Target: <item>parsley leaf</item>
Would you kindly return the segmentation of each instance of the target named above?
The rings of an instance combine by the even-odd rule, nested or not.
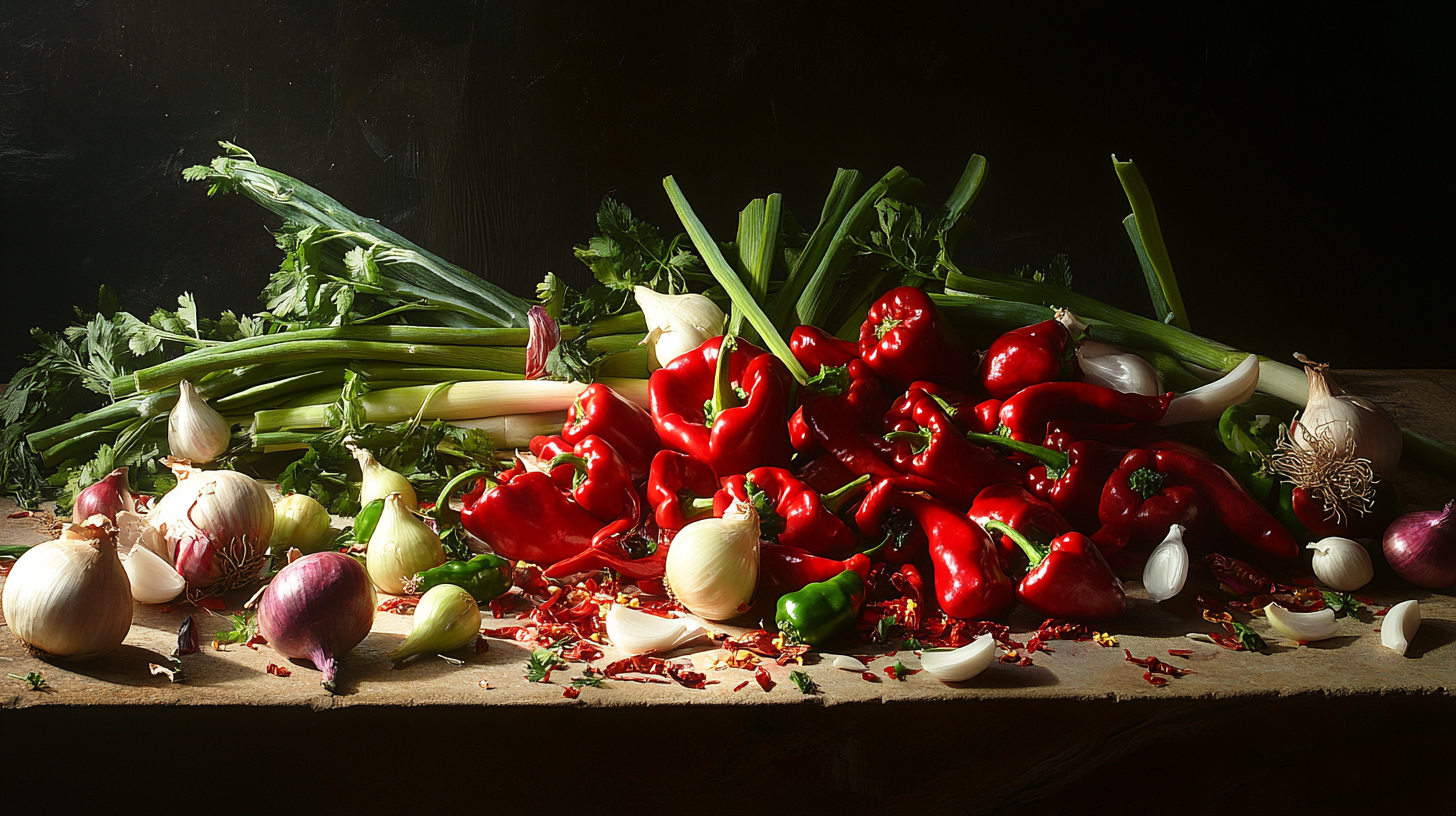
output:
[[[225,631],[219,631],[213,638],[215,644],[245,643],[254,636],[254,621],[251,611],[231,615],[229,621],[232,629]]]
[[[1238,637],[1245,650],[1255,652],[1262,652],[1268,648],[1267,643],[1253,630],[1244,624],[1237,622],[1231,622],[1231,632]]]
[[[1361,604],[1349,593],[1321,591],[1326,606],[1334,610],[1336,617],[1357,616],[1361,608]]]
[[[876,643],[885,643],[890,640],[894,627],[899,625],[898,615],[892,614],[880,618],[877,622],[876,627],[871,636],[871,640]]]
[[[807,673],[799,670],[794,670],[789,674],[790,679],[798,688],[802,694],[809,695],[817,694],[821,692],[820,688]]]
[[[656,228],[634,217],[629,207],[609,198],[604,198],[596,219],[599,234],[585,244],[574,248],[575,256],[589,267],[599,283],[611,293],[625,293],[623,304],[611,311],[616,314],[630,300],[633,286],[644,285],[669,293],[681,293],[687,291],[687,280],[705,278],[704,265],[697,255],[684,247],[686,235],[680,234],[665,242]]]
[[[582,676],[571,679],[571,687],[576,688],[583,688],[587,687],[598,688],[605,688],[605,676],[588,666],[584,671]]]
[[[48,689],[49,687],[41,672],[32,671],[24,675],[20,675],[7,673],[6,677],[20,681],[26,685],[28,690],[39,691]]]
[[[551,672],[560,668],[565,668],[566,664],[557,651],[547,648],[539,648],[534,650],[526,663],[526,678],[528,682],[539,683],[549,682]]]

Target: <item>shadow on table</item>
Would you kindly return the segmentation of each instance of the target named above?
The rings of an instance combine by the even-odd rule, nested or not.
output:
[[[1059,680],[1053,672],[1043,666],[1035,665],[1023,667],[1012,665],[994,664],[976,677],[964,682],[956,683],[946,683],[945,685],[952,688],[1008,690],[1041,687],[1059,686]]]
[[[1424,621],[1412,640],[1406,653],[1406,657],[1414,659],[1420,658],[1431,652],[1435,651],[1456,641],[1456,622],[1446,620],[1434,619]]]
[[[148,664],[156,664],[171,668],[171,660],[157,651],[127,644],[123,644],[99,660],[83,662],[46,661],[61,669],[96,680],[124,686],[154,688],[167,685],[169,681],[164,676],[151,674],[147,668]],[[190,675],[186,682],[190,685],[211,685],[206,682],[194,683]],[[189,657],[183,657],[184,672],[188,667]]]

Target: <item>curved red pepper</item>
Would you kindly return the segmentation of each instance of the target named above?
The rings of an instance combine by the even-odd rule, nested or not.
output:
[[[1105,483],[1099,506],[1099,520],[1103,526],[1091,537],[1105,555],[1111,555],[1129,545],[1154,546],[1165,538],[1171,525],[1178,524],[1191,531],[1200,527],[1210,514],[1209,505],[1199,491],[1176,480],[1168,481],[1158,464],[1159,452],[1141,449],[1128,452]]]
[[[1010,610],[1014,602],[1014,589],[1010,580],[1001,569],[996,547],[983,529],[947,503],[931,497],[909,494],[893,489],[872,507],[882,514],[891,506],[906,509],[927,536],[934,573],[934,585],[940,605],[951,618],[984,619],[999,616]],[[881,520],[868,514],[856,517],[862,526],[876,524]]]
[[[1048,423],[1054,420],[1070,420],[1093,423],[1154,423],[1163,417],[1173,396],[1172,392],[1156,397],[1124,393],[1095,384],[1079,382],[1053,382],[1032,385],[1005,400],[1000,411],[1000,422],[1009,430],[1011,439],[1041,445],[1047,437]]]
[[[903,286],[889,291],[872,305],[860,330],[859,354],[878,376],[902,388],[915,380],[928,380],[961,390],[969,390],[975,383],[974,363],[971,355],[926,293],[913,287]]]
[[[505,558],[548,566],[576,555],[590,547],[593,538],[603,525],[600,521],[569,499],[546,473],[531,470],[516,477],[510,482],[486,489],[483,482],[465,496],[461,519],[467,530],[490,546],[493,552]]]
[[[798,479],[784,468],[755,468],[746,474],[727,477],[714,498],[714,515],[720,517],[737,501],[752,505],[759,515],[761,536],[788,547],[800,548],[816,555],[841,553],[853,549],[857,541],[855,534],[836,514],[839,505],[857,493],[869,477],[847,484],[833,494],[822,497],[819,492]]]
[[[718,478],[707,463],[695,457],[673,451],[660,451],[653,459],[646,485],[646,497],[653,510],[654,519],[660,530],[666,533],[675,533],[693,520],[712,515],[712,499],[719,487]]]
[[[1031,385],[1048,382],[1079,379],[1076,369],[1075,350],[1072,335],[1062,323],[1054,318],[1006,332],[991,343],[979,369],[980,381],[990,396],[1004,400]]]
[[[1295,558],[1301,551],[1294,538],[1243,486],[1234,476],[1211,460],[1180,450],[1158,450],[1156,454],[1158,471],[1177,478],[1194,488],[1212,505],[1213,512],[1226,527],[1243,541],[1268,554],[1285,559]]]
[[[604,523],[619,519],[627,509],[632,508],[635,522],[636,509],[639,505],[629,466],[612,445],[602,438],[594,435],[583,436],[570,451],[559,453],[546,463],[554,482],[560,487],[564,477],[577,504]]]
[[[587,571],[611,569],[632,580],[639,581],[661,579],[665,574],[665,564],[669,545],[658,541],[646,532],[640,518],[640,509],[634,494],[631,506],[627,508],[622,517],[598,531],[593,537],[588,549],[576,555],[558,562],[543,572],[546,578],[559,578]]]
[[[868,577],[871,564],[869,558],[862,554],[856,554],[843,561],[822,557],[802,549],[776,544],[764,544],[760,550],[758,597],[771,599],[799,590],[811,583],[826,581],[847,570],[855,571],[863,580]]]
[[[991,484],[1015,484],[1021,482],[1021,473],[1016,466],[987,449],[971,444],[955,426],[933,396],[919,390],[906,393],[910,407],[908,420],[897,424],[903,429],[893,431],[884,437],[890,442],[895,468],[899,471],[921,477],[931,482],[930,493],[960,508],[969,508],[981,491]]]
[[[629,466],[633,480],[639,480],[647,476],[653,456],[662,448],[650,413],[602,383],[595,383],[580,393],[568,412],[561,436],[566,442],[575,445],[591,434],[607,441]]]
[[[797,466],[794,470],[795,475],[803,482],[821,493],[829,493],[848,483],[856,478],[856,474],[851,473],[838,459],[831,455],[825,454]]]
[[[915,523],[913,515],[896,503],[898,489],[892,480],[883,479],[874,483],[856,509],[855,520],[861,533],[868,538],[882,538],[882,542],[869,552],[876,554],[876,560],[898,566],[926,555],[928,551],[928,542],[925,531]]]
[[[873,415],[876,426],[885,409],[878,399],[884,398],[878,379],[864,361],[852,361],[843,371],[842,377],[847,377],[847,384],[836,384],[834,388],[821,391],[806,389],[803,398],[804,418],[821,446],[840,461],[854,476],[868,475],[875,479],[888,478],[908,490],[930,490],[934,483],[921,477],[902,473],[886,460],[865,436],[865,424],[870,424],[866,418]],[[876,406],[880,409],[878,415],[871,414]]]
[[[811,377],[820,373],[822,368],[842,366],[861,356],[857,342],[841,340],[813,326],[802,325],[794,328],[789,340],[790,351]]]
[[[982,400],[971,394],[947,388],[929,381],[915,381],[908,386],[905,393],[893,402],[884,414],[883,427],[886,432],[896,430],[895,424],[910,417],[917,392],[922,392],[936,399],[942,409],[958,428],[967,432],[991,433],[999,424],[1000,400]]]
[[[1003,569],[1017,563],[1021,549],[1015,541],[987,527],[988,521],[996,521],[1012,528],[1039,546],[1072,531],[1070,525],[1050,504],[1035,497],[1019,485],[997,484],[986,488],[977,496],[968,513],[969,517],[989,533],[996,544]]]
[[[993,522],[992,526],[1014,539],[1027,555],[1032,567],[1016,589],[1017,600],[1041,617],[1077,621],[1105,621],[1119,617],[1126,612],[1126,597],[1122,585],[1098,547],[1083,534],[1072,532],[1054,539],[1047,551],[1040,550],[1008,528]]]
[[[793,451],[786,428],[790,382],[788,371],[780,360],[739,339],[727,362],[728,387],[719,389],[722,403],[716,416],[707,420],[704,407],[713,403],[718,382],[718,352],[725,338],[717,337],[705,342],[697,349],[673,360],[669,365],[653,373],[649,380],[650,411],[663,446],[699,457],[720,473],[740,473],[762,465],[787,466]]]
[[[1099,507],[1106,481],[1118,467],[1127,453],[1127,449],[1090,441],[1071,443],[1065,451],[1012,440],[989,434],[969,434],[970,441],[1005,448],[1032,457],[1043,464],[1028,469],[1024,483],[1032,495],[1051,504],[1075,530],[1089,533],[1100,529]]]

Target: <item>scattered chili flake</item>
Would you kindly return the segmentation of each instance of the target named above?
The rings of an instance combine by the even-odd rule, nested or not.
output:
[[[563,697],[573,699],[578,698],[581,690],[579,687],[572,686],[568,686],[563,689]]]
[[[1263,571],[1244,561],[1217,553],[1210,553],[1201,560],[1208,566],[1223,588],[1230,594],[1241,596],[1249,596],[1276,591],[1276,586],[1272,579]]]
[[[474,645],[475,653],[479,654],[487,652],[489,648],[489,641],[482,635],[478,635]]]
[[[529,609],[531,605],[526,595],[520,592],[511,591],[489,602],[489,606],[492,616],[497,619],[508,617],[522,610]]]
[[[775,683],[764,666],[760,666],[755,670],[754,678],[760,686],[766,692],[770,692],[775,685]]]
[[[1317,611],[1326,607],[1325,599],[1319,590],[1312,588],[1289,588],[1294,591],[1263,594],[1255,596],[1248,601],[1229,601],[1228,608],[1249,614],[1262,613],[1263,608],[1272,602],[1293,612],[1310,612]]]
[[[1168,649],[1167,651],[1170,656],[1179,657],[1187,657],[1193,654],[1195,650],[1187,649]]]
[[[721,647],[731,652],[745,650],[764,657],[777,657],[782,651],[776,643],[777,635],[762,629],[746,632],[737,637],[726,637]]]
[[[1150,672],[1143,672],[1143,679],[1156,687],[1161,687],[1167,685],[1168,679],[1164,677],[1154,675]]]
[[[19,511],[17,512],[11,513],[6,517],[9,519],[30,518],[36,515],[35,511]]]
[[[741,649],[729,654],[724,664],[725,668],[744,669],[751,669],[759,665],[759,659],[746,649]]]
[[[1211,623],[1224,624],[1232,622],[1232,616],[1223,602],[1205,593],[1198,593],[1195,598],[1195,604],[1201,611],[1203,618]]]
[[[862,679],[871,682],[879,682],[878,676],[871,671],[867,670],[861,673]]]
[[[803,662],[803,655],[807,654],[811,648],[808,644],[796,644],[792,645],[784,645],[780,653],[776,659],[776,663],[781,666],[785,666],[792,662],[802,666]]]
[[[243,645],[256,651],[259,644],[260,645],[267,645],[268,643],[267,639],[260,634],[255,632]]]
[[[1028,641],[1026,645],[1026,650],[1027,654],[1033,654],[1039,650],[1049,653],[1053,650],[1044,646],[1042,642],[1040,633],[1034,633]]]
[[[513,584],[516,588],[520,588],[525,594],[541,598],[545,598],[552,593],[554,586],[544,576],[543,570],[539,566],[523,562],[518,562],[513,577]]]
[[[1376,617],[1385,617],[1392,608],[1393,610],[1393,606],[1388,606],[1374,612],[1373,615]]]
[[[224,611],[227,607],[225,602],[219,598],[214,597],[194,599],[193,603],[198,607],[214,611]]]
[[[493,688],[489,682],[486,678],[481,678],[478,683],[481,688],[484,689],[489,690]]]
[[[1119,644],[1116,636],[1110,633],[1100,632],[1094,632],[1092,640],[1103,647],[1115,647]]]
[[[1164,675],[1175,678],[1194,672],[1190,670],[1174,667],[1153,656],[1149,656],[1145,658],[1134,658],[1130,650],[1124,649],[1126,661],[1143,667],[1150,673]]]
[[[1045,619],[1035,632],[1043,640],[1071,640],[1079,642],[1083,642],[1094,639],[1094,633],[1084,624],[1054,619]]]
[[[737,692],[748,686],[750,682],[749,680],[744,680],[733,688],[733,692]]]
[[[636,655],[613,662],[603,669],[603,675],[611,679],[645,683],[670,683],[667,679],[658,680],[651,677],[629,676],[628,674],[666,676],[668,669],[666,660],[648,655]]]
[[[886,675],[892,679],[899,681],[903,681],[906,677],[919,673],[920,670],[912,670],[903,665],[898,659],[893,666],[885,667],[884,671]]]
[[[491,628],[483,628],[480,633],[483,637],[526,642],[532,638],[526,627],[518,626],[507,626],[509,627]]]
[[[571,661],[589,663],[604,656],[603,650],[592,643],[587,641],[578,641],[562,652],[562,657]]]
[[[266,673],[279,677],[288,677],[292,674],[291,670],[273,663],[269,663],[266,669]]]
[[[666,665],[668,675],[682,686],[693,689],[703,689],[707,685],[716,684],[720,681],[708,680],[706,674],[692,669],[690,664],[670,662]]]
[[[384,612],[389,612],[402,615],[409,615],[413,614],[420,599],[416,597],[394,597],[386,600],[378,606],[377,611]]]

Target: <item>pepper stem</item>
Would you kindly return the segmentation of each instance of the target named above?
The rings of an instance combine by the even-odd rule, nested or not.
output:
[[[1035,567],[1045,558],[1049,551],[1039,548],[1023,535],[1010,526],[997,520],[990,519],[983,526],[989,532],[999,532],[1011,539],[1027,555],[1029,567]]]
[[[1164,479],[1163,474],[1149,467],[1142,467],[1130,474],[1128,481],[1131,488],[1146,501],[1158,493],[1162,486]]]
[[[1049,448],[992,434],[972,433],[966,434],[968,440],[972,442],[999,447],[1031,456],[1041,462],[1050,470],[1064,471],[1070,466],[1067,454]]]
[[[821,504],[832,513],[838,513],[859,490],[870,481],[870,476],[865,474],[830,493],[821,495]]]
[[[446,484],[437,498],[435,512],[436,523],[441,533],[458,522],[458,515],[450,504],[454,495],[461,487],[472,479],[484,476],[489,477],[489,471],[477,468],[468,470],[456,476]]]
[[[910,443],[913,453],[918,454],[926,450],[931,442],[931,430],[924,428],[917,431],[895,431],[884,435],[884,439],[889,442],[904,441]]]
[[[731,354],[736,350],[737,340],[733,335],[725,335],[718,350],[715,368],[715,380],[712,404],[712,416],[706,419],[710,427],[722,411],[740,406],[744,403],[739,397],[731,382]]]
[[[714,507],[714,499],[711,497],[700,497],[690,499],[682,502],[682,506],[684,513],[684,517],[689,520],[693,520],[699,517],[712,514]]]
[[[548,473],[561,466],[572,466],[576,472],[573,481],[573,486],[579,486],[588,476],[588,464],[586,458],[570,453],[561,453],[556,456],[547,464],[546,468]]]

